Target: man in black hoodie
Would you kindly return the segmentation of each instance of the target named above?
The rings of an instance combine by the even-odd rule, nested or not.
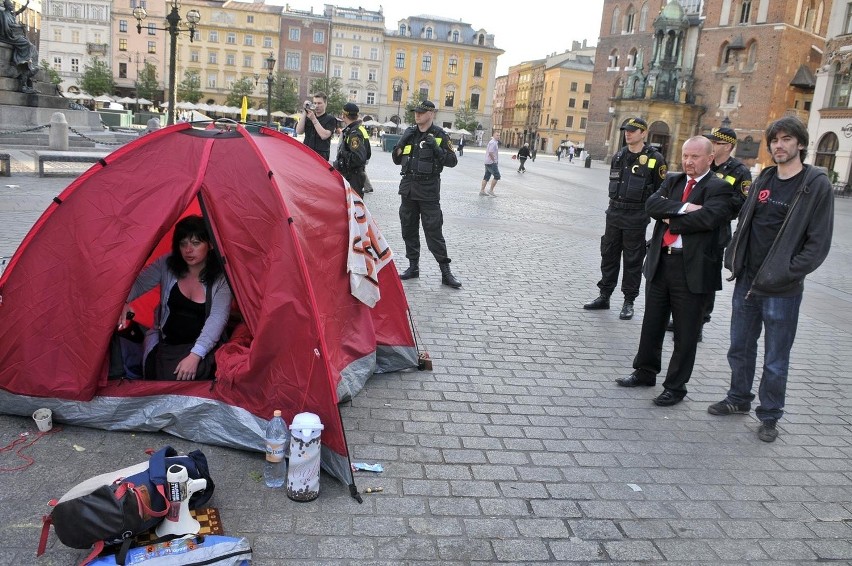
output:
[[[740,212],[737,230],[726,252],[725,265],[732,273],[731,280],[736,279],[731,314],[731,342],[728,358],[732,373],[730,389],[725,399],[708,407],[708,412],[714,416],[749,412],[755,395],[751,392],[755,374],[758,339],[763,328],[765,353],[756,415],[761,422],[758,432],[759,440],[772,443],[778,436],[776,425],[783,413],[790,353],[795,337],[805,277],[820,266],[829,252],[833,228],[833,194],[830,182],[822,170],[803,164],[809,137],[805,125],[794,117],[784,117],[770,124],[765,133],[766,143],[776,167],[767,167],[750,187],[748,197]]]

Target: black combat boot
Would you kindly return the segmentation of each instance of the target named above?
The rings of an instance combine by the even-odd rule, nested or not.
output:
[[[610,299],[608,295],[601,293],[598,297],[589,303],[585,304],[583,308],[587,310],[601,310],[610,308]]]
[[[404,272],[400,274],[400,280],[406,280],[420,277],[419,276],[419,260],[409,260],[409,266]]]
[[[630,320],[634,315],[634,302],[626,298],[619,316],[620,320]]]
[[[453,288],[458,288],[462,287],[462,283],[454,277],[450,269],[449,263],[441,263],[439,265],[442,276],[442,284],[449,286]]]

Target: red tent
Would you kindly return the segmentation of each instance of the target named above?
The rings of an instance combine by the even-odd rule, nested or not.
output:
[[[147,135],[105,157],[60,194],[28,233],[0,280],[0,412],[25,416],[39,407],[52,407],[56,421],[115,430],[160,430],[199,442],[262,450],[264,428],[274,409],[282,409],[286,420],[303,411],[318,413],[323,423],[323,467],[344,482],[353,484],[348,452],[337,403],[357,393],[371,374],[416,367],[417,357],[402,286],[392,264],[378,275],[381,299],[372,310],[350,295],[347,261],[349,239],[346,191],[342,178],[320,157],[288,136],[264,128],[255,136],[238,126],[234,131],[200,130],[183,123]],[[122,305],[139,270],[166,250],[176,220],[200,208],[211,226],[237,304],[252,338],[242,355],[224,361],[230,370],[214,382],[180,382],[108,380],[106,352]]]

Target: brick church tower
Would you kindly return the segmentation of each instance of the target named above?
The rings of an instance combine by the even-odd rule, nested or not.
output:
[[[807,123],[815,82],[815,72],[820,65],[832,0],[605,0],[593,81],[586,146],[594,158],[608,159],[624,144],[619,127],[634,114],[649,121],[648,141],[659,147],[675,171],[679,166],[681,144],[690,136],[704,133],[724,123],[737,130],[739,141],[736,155],[750,165],[771,163],[762,141],[766,124],[786,114],[796,115]]]

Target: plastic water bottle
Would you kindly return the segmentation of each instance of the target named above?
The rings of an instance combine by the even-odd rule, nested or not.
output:
[[[289,450],[289,432],[279,410],[275,410],[273,417],[270,421],[265,432],[266,448],[266,457],[264,467],[264,481],[267,486],[273,488],[279,488],[284,485],[287,475],[287,464],[286,457]]]

